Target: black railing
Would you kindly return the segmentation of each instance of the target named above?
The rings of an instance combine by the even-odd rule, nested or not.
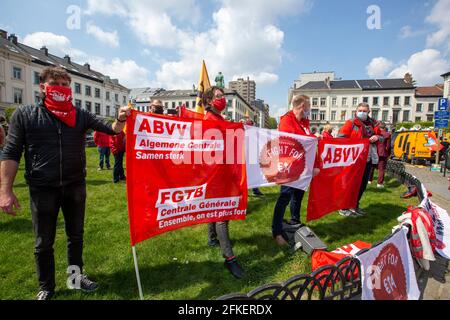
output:
[[[268,284],[259,287],[246,294],[236,293],[222,296],[217,300],[356,300],[361,298],[361,273],[359,260],[353,257],[346,257],[334,265],[323,266],[310,274],[302,274],[291,277],[283,283]],[[404,164],[399,161],[389,160],[387,166],[387,170],[390,175],[409,188],[417,188],[417,196],[421,202],[424,197],[421,182],[414,176],[406,172]]]

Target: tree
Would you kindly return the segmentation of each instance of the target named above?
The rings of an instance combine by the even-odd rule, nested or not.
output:
[[[278,124],[276,119],[272,117],[270,117],[269,120],[269,129],[276,129],[278,128]]]

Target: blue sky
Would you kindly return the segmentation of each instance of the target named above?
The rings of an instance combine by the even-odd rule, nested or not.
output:
[[[22,42],[37,47],[47,45],[52,52],[61,55],[68,53],[78,62],[90,62],[93,68],[118,78],[128,87],[159,86],[169,89],[188,89],[197,83],[202,59],[206,60],[211,79],[220,70],[228,81],[239,76],[250,76],[257,81],[257,97],[266,100],[272,107],[272,114],[279,115],[286,107],[288,89],[301,72],[322,71],[335,71],[337,76],[347,80],[376,77],[402,77],[406,71],[411,72],[420,85],[429,85],[442,81],[439,75],[450,70],[450,0],[368,0],[347,0],[343,1],[325,0],[215,0],[211,1],[189,0],[156,1],[150,0],[110,0],[36,1],[1,0],[0,28],[17,34]],[[366,23],[371,14],[366,9],[375,4],[380,10],[381,29],[370,30]],[[66,13],[70,5],[81,13],[79,26],[67,28],[67,20],[75,16]]]

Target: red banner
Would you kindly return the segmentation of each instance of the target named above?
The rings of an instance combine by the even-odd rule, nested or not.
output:
[[[321,158],[322,166],[320,173],[313,179],[311,184],[307,212],[307,221],[316,220],[327,214],[340,209],[355,208],[361,183],[367,160],[368,155],[369,143],[368,139],[324,139],[319,141],[318,150],[318,154]]]
[[[246,216],[247,200],[247,186],[245,166],[244,136],[243,125],[239,123],[204,121],[143,113],[133,110],[127,121],[127,188],[131,242],[133,246],[137,243],[160,234],[180,228],[197,224],[229,220],[244,220]]]

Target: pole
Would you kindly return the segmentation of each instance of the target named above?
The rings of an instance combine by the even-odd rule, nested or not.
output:
[[[438,133],[437,142],[436,159],[436,165],[439,165],[439,151],[440,143],[443,131],[442,129],[439,129]]]
[[[136,249],[134,245],[132,248],[134,263],[135,269],[139,292],[140,300],[144,300],[144,298],[142,288],[139,271],[137,258]]]

